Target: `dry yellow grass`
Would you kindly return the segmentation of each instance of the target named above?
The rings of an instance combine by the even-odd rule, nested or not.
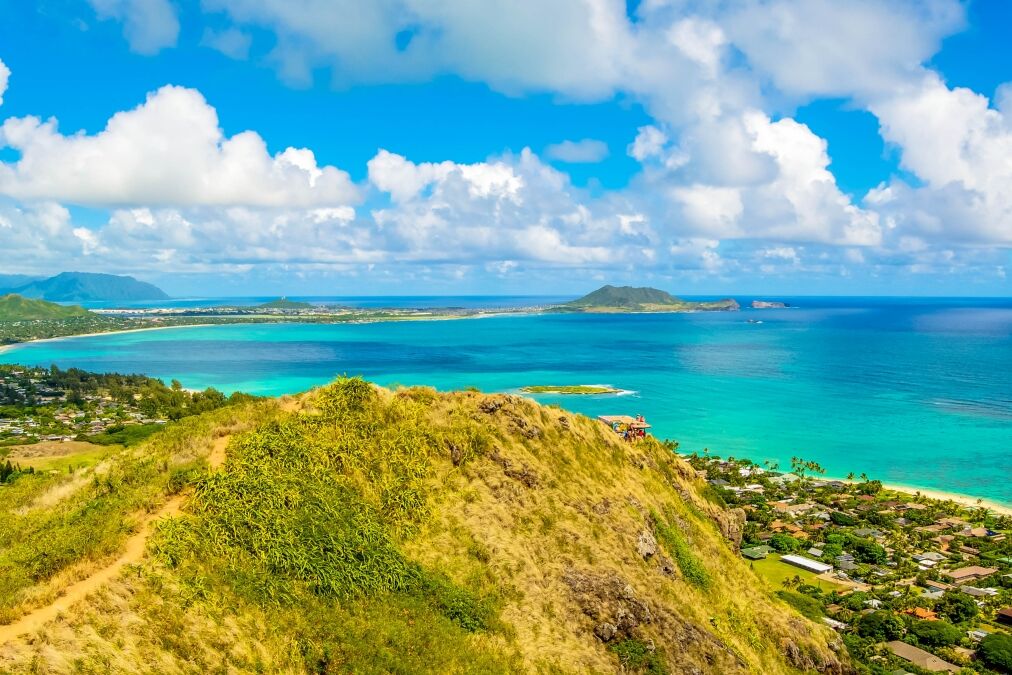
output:
[[[469,428],[487,429],[494,442],[487,452],[463,460],[448,443],[426,459],[429,515],[399,535],[397,545],[425,568],[439,570],[463,587],[495,591],[501,602],[502,629],[467,636],[468,649],[508,659],[515,653],[527,672],[616,672],[620,665],[612,649],[619,636],[603,641],[594,631],[630,608],[641,614],[627,635],[654,648],[672,672],[741,673],[849,672],[830,629],[809,622],[775,598],[737,555],[721,531],[736,519],[699,495],[701,486],[687,465],[654,441],[626,444],[602,424],[516,397],[381,390],[380,397],[389,404],[399,395],[424,400],[422,422],[436,431]],[[212,581],[184,579],[154,559],[125,567],[124,572],[28,638],[0,646],[0,671],[27,672],[303,672],[308,665],[300,660],[305,645],[290,631],[298,616],[221,594]],[[662,518],[684,541],[705,572],[706,584],[689,579],[662,544],[644,557],[639,540],[657,536],[654,518]],[[206,437],[171,449],[176,463],[208,454]],[[288,399],[279,414],[313,413],[313,395],[298,402]],[[242,432],[244,424],[208,431],[211,438]],[[334,605],[334,610],[362,617],[354,602]],[[374,480],[357,474],[352,482]]]
[[[409,551],[420,560],[463,577],[474,573],[465,542],[472,540],[488,551],[493,573],[517,589],[517,599],[504,610],[504,617],[514,628],[527,664],[533,671],[546,664],[570,671],[612,672],[616,659],[593,634],[594,622],[573,602],[573,593],[563,580],[569,571],[600,575],[616,574],[631,586],[637,597],[669,617],[668,625],[646,625],[640,630],[685,671],[717,672],[729,668],[758,673],[793,672],[783,657],[793,644],[801,652],[796,664],[830,668],[838,658],[826,645],[836,639],[829,629],[809,623],[773,598],[720,533],[715,520],[727,515],[699,496],[700,485],[687,465],[652,440],[629,444],[595,421],[513,398],[497,397],[515,412],[488,416],[510,442],[498,445],[498,456],[517,468],[526,466],[539,482],[533,489],[506,475],[500,461],[484,458],[458,468],[445,464],[440,480],[448,486],[430,525],[409,543]],[[638,536],[650,527],[650,512],[675,512],[692,547],[715,582],[705,591],[661,570],[656,554],[646,561],[637,551]],[[486,399],[479,394],[461,393],[442,397],[433,419]],[[542,431],[535,441],[510,431],[514,413]],[[737,657],[717,667],[718,642]],[[716,640],[679,642],[678,636],[694,635],[699,629]]]

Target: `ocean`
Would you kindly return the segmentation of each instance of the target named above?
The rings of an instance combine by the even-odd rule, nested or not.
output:
[[[657,436],[678,441],[681,450],[773,461],[788,469],[793,455],[820,463],[831,477],[863,472],[884,482],[968,494],[1012,505],[1012,299],[851,298],[780,298],[796,308],[689,314],[603,314],[502,316],[478,319],[338,325],[241,325],[171,329],[49,341],[23,345],[0,353],[0,362],[144,373],[195,388],[213,387],[272,395],[299,392],[342,375],[361,375],[382,385],[430,385],[442,390],[473,386],[488,392],[516,392],[525,385],[608,384],[624,391],[619,395],[587,396],[540,395],[534,398],[585,414],[644,414]],[[362,299],[371,306],[426,306],[497,307],[544,304],[559,298],[436,299]]]

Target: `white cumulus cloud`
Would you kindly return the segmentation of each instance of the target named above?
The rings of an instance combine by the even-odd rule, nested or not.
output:
[[[474,268],[512,276],[535,269],[581,267],[603,277],[618,271],[675,270],[689,274],[844,273],[857,264],[873,271],[1004,270],[1012,237],[1012,87],[1000,87],[993,103],[977,92],[949,86],[925,65],[946,36],[963,27],[965,8],[958,0],[745,0],[735,3],[652,0],[640,3],[632,21],[623,0],[519,0],[509,3],[433,0],[202,0],[201,9],[218,14],[214,29],[205,29],[201,43],[236,59],[248,58],[254,40],[271,50],[265,58],[286,81],[305,84],[322,69],[338,84],[425,81],[448,73],[513,96],[546,92],[565,102],[621,99],[640,106],[651,117],[625,150],[642,165],[627,187],[603,192],[579,189],[547,162],[596,162],[607,156],[608,146],[595,139],[568,140],[546,147],[541,158],[528,149],[475,162],[421,162],[381,149],[368,163],[368,177],[358,186],[342,169],[321,164],[310,148],[271,149],[255,130],[226,136],[212,107],[195,90],[165,86],[136,108],[115,114],[101,132],[72,134],[36,117],[7,119],[0,128],[0,142],[20,155],[0,168],[0,242],[12,250],[36,251],[45,236],[61,237],[59,248],[101,262],[115,250],[138,266],[243,269],[271,264],[295,268],[414,265],[415,270],[443,269],[454,279]],[[795,106],[819,97],[838,97],[877,116],[884,137],[917,182],[894,176],[856,203],[836,185],[826,141],[791,116]],[[132,49],[149,54],[176,43],[180,26],[171,0],[89,0],[100,17],[120,20]],[[93,228],[72,224],[68,203],[109,209],[109,221]],[[0,98],[9,74],[0,62]]]
[[[0,59],[0,106],[3,102],[3,96],[6,92],[9,80],[10,72],[9,68]]]
[[[34,117],[8,118],[0,128],[0,143],[21,153],[17,162],[0,163],[0,193],[23,200],[48,200],[87,205],[217,205],[304,206],[345,205],[355,200],[357,191],[346,172],[331,166],[319,166],[311,150],[290,148],[271,156],[262,137],[250,130],[227,138],[218,125],[217,113],[196,90],[167,86],[149,95],[146,102],[134,109],[115,114],[100,133],[61,135],[54,120],[44,121]]]
[[[866,201],[889,214],[893,221],[934,240],[1012,243],[1012,118],[1002,110],[991,107],[987,98],[966,88],[950,88],[934,73],[925,73],[918,81],[872,103],[870,108],[879,118],[884,139],[900,148],[901,165],[922,179],[924,186],[912,187],[897,180],[870,193]]]

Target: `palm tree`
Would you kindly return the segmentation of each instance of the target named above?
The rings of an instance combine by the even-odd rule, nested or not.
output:
[[[854,472],[849,472],[847,475],[847,480],[849,481],[853,481],[855,477],[855,476]]]

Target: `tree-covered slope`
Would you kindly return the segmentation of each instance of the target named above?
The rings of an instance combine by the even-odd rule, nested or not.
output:
[[[151,284],[139,281],[133,277],[105,274],[74,272],[65,272],[46,279],[35,281],[19,288],[16,292],[26,297],[37,298],[54,301],[122,301],[161,300],[169,298],[162,290]]]
[[[14,294],[10,294],[0,297],[0,321],[54,320],[84,317],[89,315],[88,311],[79,306],[65,306],[41,300],[27,298]]]
[[[666,292],[658,289],[647,287],[618,287],[606,285],[568,304],[575,306],[600,306],[623,307],[636,307],[643,304],[677,304],[680,300]]]
[[[701,302],[683,300],[658,289],[646,287],[632,287],[626,286],[618,287],[606,285],[587,295],[561,306],[564,311],[696,311],[719,310],[735,310],[739,308],[738,303],[732,299]]]
[[[137,508],[170,494],[188,495],[178,515],[160,520],[148,543],[148,558],[50,622],[0,648],[0,671],[269,672],[574,672],[727,673],[850,672],[832,631],[807,621],[774,597],[733,551],[742,516],[724,511],[701,496],[701,483],[683,461],[653,439],[627,445],[601,423],[516,397],[469,392],[445,394],[422,388],[389,391],[349,378],[293,402],[235,407],[185,421],[84,480],[77,493],[61,487],[82,477],[31,476],[20,480],[49,480],[44,493],[0,491],[0,515],[37,519],[22,535],[22,560],[62,560],[63,566],[16,596],[27,606],[42,604],[57,580],[114,555],[117,540],[136,530]],[[49,528],[72,528],[76,542],[103,523],[102,548],[89,553],[83,544],[69,549]],[[216,471],[198,460],[221,435],[230,434],[226,461]],[[17,604],[5,610],[9,622],[24,612]],[[51,526],[45,516],[51,508],[63,513]],[[72,513],[84,513],[75,529]]]

